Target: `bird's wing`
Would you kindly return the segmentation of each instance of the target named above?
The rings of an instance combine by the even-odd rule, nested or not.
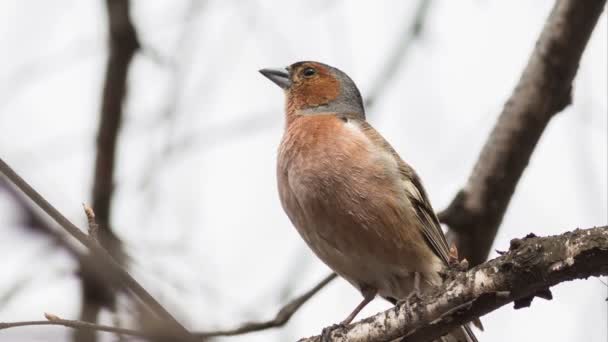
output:
[[[435,254],[447,265],[449,261],[449,249],[448,244],[437,217],[431,205],[425,190],[420,179],[416,173],[409,165],[404,162],[388,142],[370,125],[365,121],[360,121],[360,124],[367,136],[375,143],[380,145],[392,154],[396,161],[405,187],[410,201],[416,216],[419,221],[421,229],[426,241]]]
[[[408,192],[408,196],[419,220],[421,224],[421,228],[427,242],[435,253],[448,265],[449,259],[449,249],[448,244],[437,217],[431,205],[427,195],[418,176],[412,168],[400,159],[400,158],[395,152],[395,156],[398,160],[402,177],[406,177],[413,185],[417,192],[412,190]]]

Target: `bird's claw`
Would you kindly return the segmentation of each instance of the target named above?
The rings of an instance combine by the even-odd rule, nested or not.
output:
[[[406,298],[397,302],[397,306],[399,306],[403,305],[406,311],[407,312],[411,312],[411,302],[414,301],[414,302],[421,299],[420,292],[415,290],[410,293]]]
[[[346,327],[345,324],[341,323],[337,323],[327,327],[323,328],[321,335],[321,342],[331,342],[331,334],[334,330],[343,329]]]
[[[409,303],[413,301],[416,301],[421,299],[420,292],[418,291],[412,291],[414,292],[410,293],[406,299],[408,302]]]

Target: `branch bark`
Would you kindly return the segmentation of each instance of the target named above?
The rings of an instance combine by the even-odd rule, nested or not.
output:
[[[445,283],[432,294],[405,303],[341,329],[333,330],[330,336],[333,342],[368,342],[389,341],[406,336],[402,341],[413,342],[431,341],[443,335],[462,324],[484,315],[509,303],[531,297],[553,285],[570,280],[583,279],[593,276],[608,275],[608,226],[581,230],[579,229],[556,236],[544,237],[537,237],[530,235],[522,239],[511,240],[510,250],[502,256],[484,263],[466,272],[457,272],[449,274]],[[320,336],[301,339],[299,342],[320,342]]]
[[[119,264],[124,265],[127,259],[121,241],[114,233],[110,224],[111,214],[111,204],[114,187],[114,174],[117,149],[117,142],[123,115],[123,105],[127,92],[128,70],[134,55],[140,46],[134,26],[130,18],[130,2],[126,0],[106,0],[109,31],[109,54],[102,96],[100,119],[97,141],[97,149],[93,180],[92,203],[98,224],[102,227],[97,237],[99,242],[114,258]],[[80,272],[82,276],[82,294],[80,320],[91,322],[96,322],[101,309],[105,307],[114,310],[116,300],[114,291],[89,272],[90,268],[80,266]],[[74,337],[75,341],[96,341],[96,335],[94,330],[86,329],[76,330]]]
[[[457,244],[460,255],[468,260],[474,266],[486,260],[497,232],[517,184],[545,128],[552,117],[571,103],[572,82],[577,71],[580,59],[595,25],[606,4],[606,0],[579,1],[575,0],[558,0],[555,5],[539,37],[534,50],[513,93],[505,105],[495,126],[481,151],[477,162],[465,186],[455,197],[447,209],[439,214],[439,219],[449,226],[448,238]]]

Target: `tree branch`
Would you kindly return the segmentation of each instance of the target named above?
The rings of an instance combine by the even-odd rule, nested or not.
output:
[[[575,0],[558,0],[555,5],[539,37],[534,50],[513,93],[507,102],[495,126],[481,151],[477,162],[465,186],[456,196],[446,210],[439,214],[440,220],[449,226],[448,238],[456,243],[460,254],[475,266],[486,260],[499,227],[518,182],[545,128],[552,117],[571,103],[572,82],[577,70],[581,56],[596,23],[605,6],[606,0],[579,1]]]
[[[315,286],[303,294],[295,298],[281,308],[276,315],[274,319],[266,321],[254,322],[247,322],[238,327],[233,329],[204,332],[195,333],[196,336],[201,337],[228,336],[240,335],[252,332],[273,328],[280,327],[286,324],[296,311],[306,302],[330,282],[338,276],[334,273],[331,273]]]
[[[38,326],[42,325],[61,326],[72,328],[78,330],[87,330],[92,332],[99,331],[114,333],[124,335],[139,337],[148,337],[152,338],[157,336],[141,331],[102,325],[100,325],[88,322],[76,320],[66,320],[50,314],[44,314],[47,320],[35,321],[7,322],[0,322],[0,330],[5,329],[28,326]]]
[[[193,338],[190,334],[171,314],[116,262],[110,254],[105,249],[90,238],[64,216],[35,190],[24,180],[7,164],[0,157],[0,173],[4,174],[7,178],[72,236],[82,244],[88,248],[92,256],[95,261],[94,265],[102,270],[106,279],[110,282],[114,282],[126,289],[137,298],[157,317],[163,320],[169,333],[175,335],[175,339],[190,340]]]
[[[608,275],[608,226],[581,230],[579,229],[556,236],[536,237],[531,234],[525,238],[512,240],[510,250],[502,256],[484,263],[466,272],[456,272],[449,274],[444,284],[433,293],[421,298],[413,299],[409,304],[405,303],[350,325],[343,329],[337,329],[331,332],[331,342],[364,342],[389,341],[406,336],[402,341],[413,342],[431,341],[444,335],[458,326],[495,310],[509,303],[531,297],[543,290],[562,282],[594,276]],[[320,336],[302,339],[298,342],[320,342]]]
[[[493,311],[509,303],[523,300],[529,304],[526,299],[550,287],[562,282],[594,276],[608,275],[608,226],[587,229],[579,229],[559,235],[546,237],[536,237],[532,233],[522,239],[512,239],[509,251],[497,258],[486,262],[466,272],[453,271],[445,275],[446,279],[442,286],[426,296],[414,298],[408,303],[399,304],[395,307],[350,325],[343,329],[332,330],[330,337],[333,342],[365,342],[390,341],[405,336],[401,342],[420,342],[435,340],[460,325]],[[46,313],[47,321],[36,321],[0,323],[0,330],[31,325],[59,325],[73,328],[112,332],[133,336],[150,337],[159,336],[152,333],[95,324],[87,322],[67,320]],[[197,333],[197,337],[224,336],[246,333],[245,328],[239,328],[244,331]],[[320,336],[300,339],[300,342],[320,342]],[[314,295],[314,289],[307,294]],[[332,280],[330,275],[325,281]]]
[[[75,259],[79,266],[80,270],[87,270],[87,275],[90,281],[96,284],[96,286],[111,289],[116,287],[112,278],[108,278],[96,263],[95,260],[78,249],[68,235],[62,233],[59,229],[54,227],[29,203],[27,199],[9,184],[4,178],[0,178],[0,189],[5,189],[8,194],[14,201],[20,210],[23,217],[23,227],[48,237],[52,240],[54,244],[66,252]],[[83,272],[80,272],[79,276],[83,276]]]
[[[110,224],[111,214],[111,203],[114,187],[114,176],[118,135],[123,115],[123,104],[126,99],[128,70],[134,55],[140,46],[134,26],[130,18],[130,2],[126,0],[106,0],[109,32],[109,53],[102,96],[100,119],[97,140],[97,150],[94,170],[92,196],[92,203],[98,224],[103,228],[98,231],[97,242],[107,250],[119,264],[124,265],[127,259],[121,241],[114,233]],[[105,283],[97,281],[94,276],[89,273],[89,268],[81,267],[80,272],[82,276],[82,294],[80,320],[90,322],[96,322],[100,311],[105,306],[113,311],[115,304],[115,293]],[[95,331],[88,329],[75,331],[75,341],[86,341],[91,342],[96,340]]]
[[[109,53],[102,96],[100,119],[97,141],[97,150],[94,173],[93,200],[93,206],[98,224],[105,228],[109,227],[111,214],[111,200],[114,187],[114,166],[116,157],[117,141],[123,114],[123,104],[126,99],[128,70],[134,55],[140,46],[135,29],[131,21],[129,8],[131,3],[127,0],[106,0],[106,6],[108,15],[109,35]]]

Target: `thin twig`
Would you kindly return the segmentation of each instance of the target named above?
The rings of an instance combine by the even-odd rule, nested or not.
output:
[[[247,322],[238,327],[233,329],[194,333],[196,337],[230,336],[239,335],[271,328],[280,327],[287,323],[296,311],[307,301],[323,288],[327,284],[337,277],[336,273],[331,273],[315,286],[300,296],[295,298],[281,308],[273,319],[267,321],[253,322]]]
[[[86,204],[84,203],[83,202],[83,207],[85,214],[87,218],[88,226],[88,230],[89,238],[90,236],[93,240],[98,241],[98,231],[99,227],[97,223],[96,224],[95,214],[92,208]]]
[[[96,324],[84,321],[63,319],[54,315],[45,313],[45,317],[48,320],[32,321],[10,322],[0,322],[0,330],[19,327],[30,326],[38,326],[42,325],[51,326],[62,326],[81,330],[100,331],[138,337],[155,337],[155,335],[141,331]]]

